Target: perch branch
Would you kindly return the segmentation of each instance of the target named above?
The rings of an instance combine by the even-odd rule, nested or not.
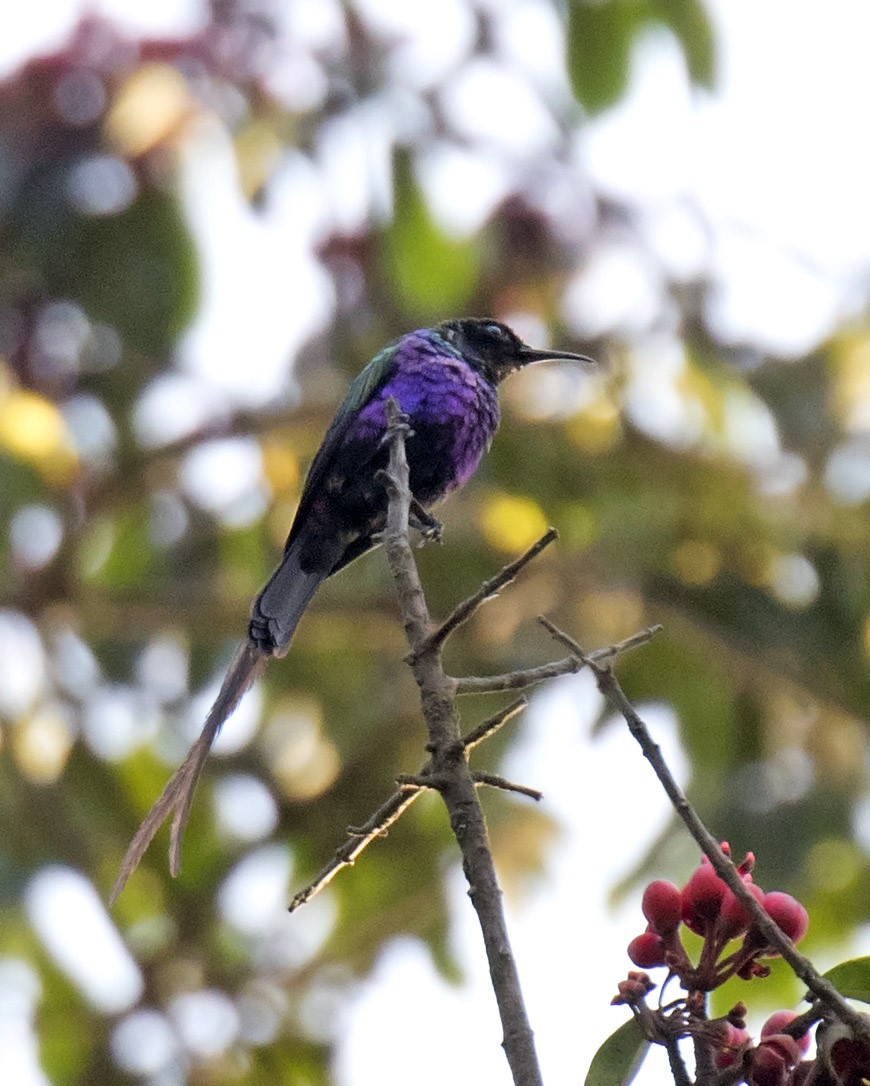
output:
[[[474,728],[464,737],[463,741],[466,751],[470,752],[480,744],[493,735],[527,706],[528,701],[525,697],[521,697],[508,706],[482,722]]]
[[[390,450],[389,468],[385,480],[389,501],[384,539],[388,562],[394,579],[411,656],[411,669],[420,690],[422,709],[428,730],[433,774],[450,816],[451,825],[460,848],[470,897],[479,919],[503,1031],[503,1046],[516,1086],[540,1086],[542,1079],[503,912],[501,895],[475,784],[469,768],[454,697],[457,684],[444,673],[438,643],[425,647],[433,629],[409,539],[408,520],[412,500],[405,446],[406,424],[394,400],[387,403]]]
[[[478,771],[472,773],[472,778],[475,783],[523,795],[536,801],[540,801],[543,797],[543,793],[536,789],[510,781],[499,775]]]

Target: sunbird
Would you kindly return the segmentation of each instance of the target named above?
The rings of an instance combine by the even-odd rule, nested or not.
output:
[[[427,511],[470,480],[500,423],[497,387],[512,372],[537,361],[563,359],[587,363],[593,360],[576,353],[528,347],[506,324],[490,319],[455,319],[405,334],[379,352],[354,379],[311,464],[280,564],[253,603],[246,638],[231,664],[200,735],[134,835],[112,890],[111,901],[116,898],[171,811],[170,870],[176,876],[180,867],[181,842],[198,778],[219,730],[272,657],[285,655],[302,615],[321,582],[376,546],[385,527],[388,499],[378,473],[388,465],[386,404],[392,397],[411,427],[406,440],[413,527],[434,535],[441,527]]]

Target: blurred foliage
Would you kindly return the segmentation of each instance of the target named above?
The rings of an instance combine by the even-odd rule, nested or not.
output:
[[[631,50],[638,37],[657,23],[672,32],[682,51],[692,82],[701,87],[712,87],[715,76],[715,52],[712,26],[704,4],[695,0],[569,0],[567,33],[568,66],[572,87],[579,102],[593,115],[615,104],[626,90],[629,74]]]
[[[288,528],[304,471],[349,376],[387,340],[423,322],[474,311],[508,318],[532,340],[552,339],[608,360],[595,374],[556,365],[517,375],[504,389],[505,424],[478,478],[444,508],[447,545],[420,552],[432,610],[441,613],[552,522],[562,542],[450,644],[451,669],[478,675],[543,662],[551,648],[531,621],[543,609],[587,646],[610,643],[653,621],[666,632],[620,666],[629,694],[673,705],[692,767],[691,793],[716,833],[764,856],[766,883],[794,891],[812,908],[815,945],[838,940],[870,915],[870,865],[855,830],[866,788],[870,595],[867,429],[870,424],[870,326],[841,329],[809,359],[779,359],[717,340],[706,319],[711,280],[674,281],[624,208],[594,192],[569,150],[581,111],[601,112],[624,93],[634,41],[651,26],[665,27],[680,44],[692,83],[709,87],[716,67],[711,25],[700,2],[570,2],[564,27],[555,7],[538,6],[563,32],[567,66],[544,91],[518,71],[553,130],[550,144],[520,155],[469,131],[444,102],[464,71],[495,55],[499,13],[467,5],[468,41],[445,72],[401,68],[401,46],[357,5],[324,5],[329,31],[306,32],[249,5],[215,2],[202,31],[188,40],[132,41],[101,21],[86,20],[58,53],[31,61],[0,84],[0,567],[2,888],[0,954],[32,962],[40,979],[40,1058],[53,1083],[147,1081],[148,1059],[192,995],[223,995],[239,1021],[230,1046],[214,1055],[177,1029],[173,1082],[327,1082],[332,1034],[315,1012],[368,968],[387,938],[408,932],[425,940],[446,977],[458,971],[447,947],[442,872],[453,851],[439,804],[423,800],[288,932],[231,902],[244,873],[282,870],[278,907],[331,853],[346,826],[362,822],[388,792],[395,774],[421,764],[421,727],[385,564],[374,556],[325,586],[289,654],[246,701],[250,732],[211,765],[194,807],[181,878],[170,881],[161,849],[152,850],[117,906],[116,920],[143,976],[137,1009],[103,1007],[70,984],[35,934],[20,899],[49,864],[83,872],[105,894],[130,836],[196,728]],[[252,397],[198,376],[181,349],[206,279],[185,182],[203,132],[218,129],[230,145],[249,216],[268,215],[290,170],[305,164],[322,199],[350,203],[309,227],[303,202],[292,219],[327,287],[324,315],[270,395]],[[614,327],[588,337],[571,289],[617,235],[657,268],[657,318],[640,332]],[[454,222],[429,188],[435,155],[448,151],[497,168],[501,192],[471,225]],[[507,883],[537,869],[552,830],[539,813],[487,796]],[[328,148],[351,146],[380,109],[390,118],[384,150],[392,196],[366,175],[328,173]],[[256,477],[223,504],[202,496],[194,468],[226,452],[257,461]],[[281,282],[287,321],[300,318],[300,280]],[[492,697],[464,707],[469,726],[498,705]],[[258,370],[256,345],[233,363],[242,375]],[[157,403],[168,420],[155,437],[143,423]],[[479,759],[494,766],[510,737],[502,735]],[[213,459],[212,489],[233,475]],[[255,345],[250,313],[234,314]],[[451,197],[465,211],[461,175]]]

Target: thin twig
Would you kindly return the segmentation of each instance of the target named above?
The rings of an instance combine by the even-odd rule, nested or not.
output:
[[[457,695],[479,694],[524,689],[534,686],[545,680],[579,672],[587,666],[586,661],[572,654],[564,659],[532,668],[489,677],[463,677],[454,680]],[[590,652],[587,659],[597,662],[606,662],[626,652],[646,644],[662,628],[659,624],[644,629],[613,645]]]
[[[782,1032],[796,1039],[800,1038],[805,1034],[818,1022],[825,1018],[825,1009],[820,1000],[813,1000],[811,1006],[805,1011],[782,1027]]]
[[[469,753],[481,743],[493,735],[518,714],[528,705],[528,701],[525,697],[521,697],[508,706],[485,720],[470,731],[463,739],[465,750]]]
[[[362,826],[349,828],[347,840],[342,844],[310,883],[294,895],[289,906],[290,913],[305,904],[325,887],[345,867],[352,866],[357,857],[376,839],[385,835],[388,830],[425,789],[418,784],[404,784],[382,804]]]
[[[452,632],[471,618],[484,603],[497,596],[501,589],[510,584],[522,569],[532,561],[558,537],[558,531],[551,526],[539,539],[520,556],[487,581],[483,582],[476,592],[456,606],[447,618],[415,649],[408,654],[405,659],[410,664],[423,652],[433,648],[442,646]]]
[[[809,990],[851,1028],[855,1036],[870,1044],[870,1018],[856,1011],[827,979],[821,976],[809,960],[798,951],[792,941],[775,923],[748,889],[736,867],[704,824],[671,773],[658,745],[653,741],[648,729],[621,688],[610,667],[602,666],[585,653],[577,642],[542,616],[539,620],[557,640],[571,650],[593,670],[601,693],[624,718],[632,735],[652,767],[677,813],[719,876],[731,890],[746,910],[771,947],[779,953]]]
[[[387,831],[424,791],[437,785],[432,776],[432,764],[431,760],[416,774],[401,774],[396,777],[397,790],[359,827],[347,827],[348,839],[340,846],[311,882],[294,895],[289,908],[291,912],[308,902],[330,883],[342,868],[351,866],[362,852],[377,839],[386,835]],[[509,706],[483,721],[462,739],[465,750],[470,753],[476,746],[494,734],[526,706],[526,698],[520,698]],[[520,785],[510,790],[524,792]],[[539,799],[541,793],[533,793],[532,798]]]
[[[472,778],[476,784],[480,784],[523,795],[536,801],[543,800],[543,793],[533,788],[510,781],[502,776],[490,773],[477,771],[472,773]]]

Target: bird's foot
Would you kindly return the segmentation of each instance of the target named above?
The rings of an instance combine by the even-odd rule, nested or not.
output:
[[[410,424],[410,417],[403,412],[399,412],[391,418],[386,431],[379,441],[379,448],[389,447],[394,434],[398,431],[402,432],[406,440],[413,435],[414,432]]]
[[[431,542],[441,543],[443,539],[443,524],[426,511],[416,499],[412,499],[409,515],[409,525],[421,533],[421,546]]]

